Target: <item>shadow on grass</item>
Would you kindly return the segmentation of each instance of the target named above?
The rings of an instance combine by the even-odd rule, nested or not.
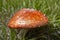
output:
[[[59,38],[60,33],[59,35],[57,31],[59,30],[57,29],[52,29],[54,26],[51,24],[49,24],[42,27],[33,29],[31,29],[29,30],[25,36],[26,38],[26,40],[30,39],[31,40],[52,40],[52,39],[56,40],[60,40],[60,36]]]

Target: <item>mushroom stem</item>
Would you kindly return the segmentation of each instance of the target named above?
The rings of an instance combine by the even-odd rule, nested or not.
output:
[[[17,29],[16,36],[16,40],[20,39],[18,40],[24,40],[25,38],[25,34],[27,33],[28,29]]]
[[[18,35],[21,29],[17,29],[16,33],[17,31],[17,33]]]
[[[16,29],[16,40],[18,40],[18,35],[21,29]]]

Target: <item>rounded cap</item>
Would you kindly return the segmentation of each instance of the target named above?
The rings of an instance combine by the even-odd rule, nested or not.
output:
[[[48,18],[44,15],[46,14],[43,14],[40,12],[36,10],[27,8],[24,8],[15,13],[9,21],[8,23],[8,27],[13,28],[34,28],[42,26],[47,24],[48,22]]]

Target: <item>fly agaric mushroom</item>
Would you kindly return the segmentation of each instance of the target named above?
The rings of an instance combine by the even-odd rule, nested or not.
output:
[[[41,14],[43,13],[37,10],[26,8],[24,8],[15,13],[8,23],[8,27],[13,28],[34,28],[42,26],[47,24],[48,22],[48,18],[44,15],[46,14]]]

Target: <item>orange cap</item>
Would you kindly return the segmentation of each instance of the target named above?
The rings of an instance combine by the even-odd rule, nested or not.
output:
[[[8,27],[13,28],[34,28],[42,26],[47,24],[48,23],[48,19],[45,15],[40,12],[36,10],[27,8],[24,8],[15,13],[11,19],[10,19],[8,23]]]

